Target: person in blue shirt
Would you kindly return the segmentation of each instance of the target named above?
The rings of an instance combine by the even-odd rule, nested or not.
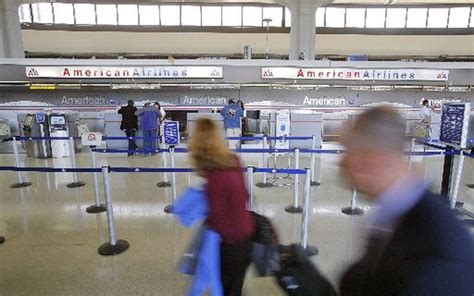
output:
[[[222,109],[221,114],[224,119],[224,127],[226,131],[227,137],[241,137],[241,120],[243,116],[243,111],[240,106],[236,104],[235,100],[229,100],[229,104]],[[239,148],[239,140],[228,140],[230,149],[235,149]]]
[[[149,103],[146,103],[143,108],[135,112],[135,115],[140,117],[140,124],[144,138],[144,142],[143,146],[145,155],[155,154],[156,144],[156,140],[158,124],[158,120],[161,116],[160,111]]]

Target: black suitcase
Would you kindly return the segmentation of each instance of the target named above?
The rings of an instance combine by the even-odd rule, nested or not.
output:
[[[280,246],[280,270],[274,273],[276,279],[280,287],[290,296],[333,296],[337,295],[334,289],[330,283],[318,270],[310,260],[305,251],[301,246],[295,244],[288,246]]]

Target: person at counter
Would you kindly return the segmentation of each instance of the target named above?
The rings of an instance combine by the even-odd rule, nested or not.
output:
[[[224,119],[224,127],[226,131],[227,137],[241,137],[241,119],[243,115],[243,111],[237,104],[233,99],[229,100],[229,104],[222,109],[221,114]],[[230,149],[237,149],[239,141],[237,140],[228,140]]]
[[[149,103],[146,103],[143,108],[135,112],[135,116],[140,116],[141,127],[144,138],[144,145],[143,145],[145,156],[151,155],[155,154],[156,144],[157,129],[158,125],[158,120],[161,116],[160,111]]]
[[[129,138],[131,137],[135,137],[138,126],[137,121],[137,117],[134,113],[138,110],[134,105],[134,100],[128,100],[127,105],[122,107],[118,110],[118,114],[122,114],[122,119],[120,129],[125,132],[127,137],[129,137],[128,143],[128,156],[135,154],[130,151],[136,150],[137,146],[134,138]]]
[[[154,105],[155,108],[160,111],[160,117],[158,117],[157,122],[157,128],[158,132],[157,136],[160,138],[161,134],[161,125],[164,120],[166,116],[166,112],[165,111],[161,106],[159,102],[155,102]]]
[[[238,100],[237,103],[237,104],[242,110],[242,115],[241,124],[242,135],[244,135],[248,132],[247,129],[246,118],[247,116],[244,104],[242,100]]]

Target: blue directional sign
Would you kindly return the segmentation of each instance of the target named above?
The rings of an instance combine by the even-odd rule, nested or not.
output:
[[[466,111],[469,111],[469,105],[464,103],[450,103],[448,104],[443,104],[442,109],[441,123],[440,134],[440,141],[449,144],[457,146],[465,146],[466,140],[466,129],[467,131],[466,123]]]
[[[178,145],[180,136],[179,131],[179,122],[177,121],[164,121],[163,124],[164,124],[163,128],[164,138],[165,144],[170,145]]]
[[[45,123],[46,119],[46,114],[44,113],[37,113],[35,114],[36,116],[36,121],[38,124],[42,124]]]

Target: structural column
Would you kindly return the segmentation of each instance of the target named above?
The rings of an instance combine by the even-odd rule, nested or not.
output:
[[[24,52],[22,35],[21,28],[18,11],[20,5],[14,0],[0,0],[0,58],[25,58]]]
[[[315,14],[318,2],[311,0],[296,0],[292,1],[288,1],[287,6],[291,13],[290,49],[289,56],[289,60],[296,60],[300,59],[309,60],[314,60],[315,56],[315,36],[316,32],[315,27]]]

